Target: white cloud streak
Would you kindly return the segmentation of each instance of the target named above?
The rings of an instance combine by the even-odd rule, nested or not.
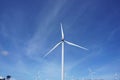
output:
[[[36,32],[32,38],[27,42],[27,47],[25,49],[27,56],[30,57],[30,58],[35,60],[35,59],[39,60],[40,58],[37,57],[39,56],[34,56],[39,54],[40,55],[44,53],[45,52],[40,52],[43,51],[45,46],[47,45],[46,42],[48,40],[48,36],[53,32],[53,28],[51,26],[50,28],[50,23],[51,25],[52,21],[54,21],[56,17],[59,13],[59,12],[61,9],[64,3],[65,2],[60,2],[62,1],[58,2],[57,2],[54,7],[50,12],[48,16],[48,14],[43,16],[45,16],[45,17],[41,19],[36,19],[38,20],[35,22],[39,22],[38,26],[39,26]],[[46,7],[44,8],[43,11],[45,10],[44,9],[48,8],[49,9],[48,7],[50,6],[44,6]],[[39,18],[39,14],[38,17]],[[41,20],[41,24],[40,22]]]
[[[1,51],[1,53],[2,55],[6,56],[10,53],[7,51]]]

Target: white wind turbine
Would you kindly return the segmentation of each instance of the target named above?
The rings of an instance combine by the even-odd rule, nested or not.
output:
[[[88,68],[90,69],[88,69],[91,80],[93,80],[93,75],[96,73],[91,70],[93,69]]]
[[[35,80],[40,80],[41,76],[40,75],[40,71],[38,71],[36,77],[35,75]]]
[[[64,43],[66,43],[73,46],[86,50],[89,50],[86,48],[78,45],[65,40],[64,39],[64,34],[62,24],[60,24],[61,26],[61,33],[62,37],[61,41],[56,44],[48,53],[46,53],[44,57],[45,57],[49,54],[61,44],[62,44],[62,53],[61,56],[62,54],[61,59],[61,80],[64,80]]]
[[[114,76],[114,80],[119,80],[119,76],[118,73],[115,73]]]

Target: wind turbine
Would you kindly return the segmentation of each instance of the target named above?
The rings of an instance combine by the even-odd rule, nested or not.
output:
[[[92,71],[93,70],[89,68],[89,70],[88,68],[89,74],[91,78],[91,80],[93,80],[93,75],[96,73]]]
[[[39,80],[41,78],[40,73],[40,71],[38,71],[36,77],[35,75],[35,80]]]
[[[61,59],[61,80],[64,80],[64,43],[66,43],[72,46],[74,46],[85,50],[89,50],[86,48],[78,45],[65,40],[64,38],[64,34],[63,30],[62,23],[60,24],[61,26],[61,34],[62,36],[61,41],[56,44],[49,52],[44,55],[45,58],[47,55],[48,55],[54,50],[61,44],[62,44],[62,51],[61,56],[62,54]]]
[[[114,76],[114,80],[119,80],[119,76],[118,73],[115,73]]]

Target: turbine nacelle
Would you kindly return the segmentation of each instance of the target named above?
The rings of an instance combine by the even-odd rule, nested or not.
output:
[[[64,42],[66,40],[63,39],[60,41]]]

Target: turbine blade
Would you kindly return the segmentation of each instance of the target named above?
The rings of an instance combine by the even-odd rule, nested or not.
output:
[[[86,50],[89,50],[87,48],[80,46],[76,44],[72,43],[68,41],[64,41],[68,44],[79,48]]]
[[[45,57],[50,54],[53,50],[57,48],[62,42],[57,43],[49,52],[48,52],[43,56]]]
[[[61,28],[62,40],[64,39],[64,34],[62,24],[61,22],[60,26],[61,24]]]

